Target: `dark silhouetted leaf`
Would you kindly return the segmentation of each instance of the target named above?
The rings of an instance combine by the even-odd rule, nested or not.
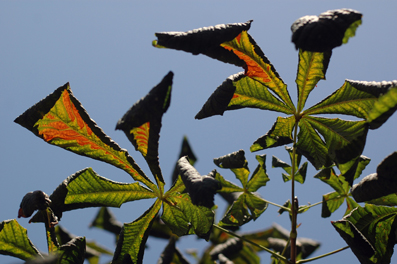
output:
[[[122,228],[122,223],[118,221],[108,207],[101,207],[97,214],[92,222],[91,221],[90,227],[94,227],[102,229],[112,233],[116,235],[117,237],[120,233]]]
[[[190,145],[186,136],[183,139],[180,153],[178,159],[182,157],[187,156],[189,161],[193,167],[197,159],[197,158],[193,152],[193,151]],[[178,177],[177,163],[175,166],[172,176],[172,183],[174,183],[177,181]]]
[[[175,245],[175,240],[174,238],[170,238],[169,242],[164,250],[160,256],[159,260],[158,260],[157,264],[189,264],[189,263],[183,256],[179,250]]]
[[[23,198],[21,202],[20,207],[18,214],[18,218],[23,217],[27,218],[31,216],[35,210],[45,210],[51,204],[51,200],[49,198],[47,194],[39,190],[36,191],[27,193]]]
[[[164,181],[159,164],[158,149],[162,117],[167,110],[170,104],[173,74],[173,73],[169,72],[158,85],[153,88],[147,95],[132,106],[118,122],[116,126],[116,130],[122,130],[134,146],[136,150],[140,151],[147,162],[155,178],[164,183]]]
[[[300,18],[293,23],[291,27],[292,33],[292,41],[295,45],[296,49],[301,49],[307,51],[322,52],[331,50],[336,47],[348,42],[349,38],[354,36],[356,29],[361,23],[362,14],[354,10],[348,9],[339,9],[337,10],[330,10],[323,13],[318,16],[305,16]]]
[[[234,237],[229,239],[225,242],[221,244],[216,245],[211,251],[210,254],[213,261],[218,260],[220,254],[221,254],[230,259],[231,259],[238,254],[243,247],[243,242],[238,238]]]
[[[84,258],[86,250],[86,243],[85,238],[81,237],[76,237],[67,243],[61,246],[59,250],[56,252],[59,256],[58,262],[60,263],[71,264],[83,264],[85,258]]]
[[[391,205],[397,205],[397,204],[390,204],[391,198],[394,197],[397,192],[397,152],[394,152],[383,160],[377,167],[377,172],[373,174],[367,176],[363,179],[357,184],[353,186],[352,191],[353,196],[357,202],[368,202],[378,204],[385,204],[385,202],[388,201],[386,204]],[[383,203],[381,197],[388,197]]]

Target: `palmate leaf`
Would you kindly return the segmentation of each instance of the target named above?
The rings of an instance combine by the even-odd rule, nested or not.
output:
[[[155,202],[141,217],[130,223],[125,223],[120,234],[120,235],[115,252],[112,263],[124,263],[122,264],[128,263],[141,264],[143,260],[143,256],[146,242],[149,235],[149,231],[152,224],[161,207],[162,202],[158,198]]]
[[[136,200],[152,198],[158,197],[150,190],[141,186],[138,182],[132,183],[121,183],[109,180],[96,174],[91,168],[87,168],[76,173],[70,176],[58,186],[54,192],[49,196],[52,202],[50,207],[56,216],[60,219],[63,212],[81,208],[107,206],[114,207],[120,207],[123,203]],[[43,220],[38,215],[31,219],[32,222],[41,221]]]
[[[58,262],[56,263],[75,264],[82,264],[84,263],[86,248],[86,241],[84,237],[76,237],[67,243],[61,246],[59,250],[57,251],[58,257]]]
[[[302,184],[304,183],[306,176],[307,167],[308,163],[306,162],[299,168],[300,163],[302,155],[298,153],[298,154],[295,155],[295,172],[296,172],[294,177],[295,181],[297,181]],[[282,173],[284,182],[288,181],[292,179],[291,175],[292,171],[292,165],[290,165],[273,156],[272,161],[272,167],[275,168],[279,167],[283,169],[287,174]],[[292,148],[286,147],[286,149],[289,153],[290,159],[292,164],[293,155],[293,153]]]
[[[164,181],[159,164],[158,149],[162,117],[165,112],[167,111],[170,104],[171,96],[173,73],[169,72],[158,85],[153,88],[146,96],[133,105],[119,121],[116,126],[116,130],[122,130],[138,151],[140,151],[147,162],[155,178],[164,183]]]
[[[221,168],[229,168],[234,173],[236,177],[241,183],[243,187],[240,187],[224,179],[219,173],[215,173],[215,177],[222,185],[222,189],[218,191],[221,193],[238,193],[236,201],[235,199],[223,218],[218,224],[222,226],[240,226],[248,222],[253,219],[255,220],[267,209],[268,203],[255,193],[260,187],[265,186],[269,179],[266,170],[265,161],[266,155],[256,155],[259,164],[250,179],[249,174],[248,163],[245,158],[243,149],[236,152],[214,159],[214,163]]]
[[[42,256],[30,240],[27,235],[27,230],[21,226],[15,219],[13,220],[7,220],[0,223],[0,254],[13,256],[24,260],[32,259],[38,257]]]
[[[367,204],[364,208],[359,207],[354,210],[348,215],[341,220],[332,223],[335,228],[341,236],[344,239],[361,263],[390,263],[390,261],[396,241],[395,233],[397,225],[396,219],[397,213],[397,209],[395,208],[378,206]]]
[[[286,86],[273,66],[250,35],[247,32],[252,21],[245,23],[218,25],[214,27],[208,27],[186,32],[170,32],[156,33],[158,40],[153,42],[154,46],[159,47],[163,47],[186,51],[195,54],[203,54],[218,60],[236,65],[244,68],[244,75],[263,84],[258,86],[256,93],[248,93],[250,97],[254,96],[256,103],[249,103],[246,99],[244,104],[235,99],[233,103],[237,108],[246,107],[258,107],[260,103],[264,108],[267,102],[262,99],[268,98],[270,105],[265,107],[272,107],[272,110],[292,113],[295,109],[288,92]],[[229,103],[223,100],[223,107],[224,109],[217,107],[215,113],[208,112],[210,115],[223,113]],[[270,106],[278,100],[271,94],[264,95],[268,93],[266,87],[273,91],[282,100],[277,102],[278,106]],[[257,86],[251,80],[247,79],[252,86]],[[200,114],[196,118],[203,118],[207,116]]]
[[[157,263],[160,264],[172,264],[170,263],[177,264],[189,264],[189,263],[182,254],[175,244],[176,240],[174,238],[170,238],[169,242],[166,247],[163,251]]]
[[[140,181],[155,191],[157,188],[138,166],[126,150],[122,149],[103,132],[89,116],[78,100],[74,97],[68,83],[63,86],[58,88],[54,92],[26,111],[14,121],[26,128],[42,139],[49,143],[63,148],[78,154],[106,162],[124,170],[132,176],[134,180]]]

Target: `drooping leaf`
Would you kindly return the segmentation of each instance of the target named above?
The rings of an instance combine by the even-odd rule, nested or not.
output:
[[[157,263],[160,264],[189,264],[189,263],[184,257],[176,246],[175,244],[176,240],[174,238],[170,238],[169,242],[164,250],[160,256],[160,257]]]
[[[169,72],[158,85],[153,88],[147,95],[132,106],[118,122],[116,126],[116,130],[122,130],[138,151],[140,151],[147,162],[155,178],[164,183],[164,181],[159,164],[158,149],[162,117],[165,112],[167,111],[170,104],[173,74],[173,73]]]
[[[325,79],[326,70],[327,70],[331,55],[331,51],[325,52],[315,52],[305,51],[299,50],[299,59],[298,70],[296,80],[298,91],[298,107],[297,105],[298,112],[301,112],[311,91],[315,88],[320,79]]]
[[[220,254],[230,259],[233,259],[243,248],[243,242],[240,238],[234,237],[229,239],[225,242],[217,245],[211,250],[210,254],[213,261],[219,260],[218,259]]]
[[[143,260],[143,256],[146,242],[149,235],[149,230],[153,222],[161,207],[162,203],[158,198],[155,203],[140,217],[134,221],[130,223],[124,223],[117,245],[112,262],[116,264],[119,263],[130,263],[141,264]]]
[[[397,208],[378,206],[368,204],[364,207],[359,207],[354,210],[348,215],[341,220],[332,223],[343,239],[345,240],[361,263],[390,263],[391,258],[396,240],[395,233],[397,225],[395,220],[397,215]]]
[[[356,29],[361,23],[362,14],[354,10],[348,9],[339,9],[337,10],[330,10],[320,14],[319,16],[305,16],[300,18],[293,23],[291,27],[292,33],[292,41],[295,45],[296,49],[300,49],[309,51],[320,52],[329,51],[338,46],[347,43],[349,38],[354,36]]]
[[[369,114],[369,116],[367,119],[370,125],[370,128],[373,129],[379,128],[397,109],[397,81],[393,81],[388,83],[390,86],[386,94],[381,95],[375,103],[373,108]]]
[[[353,186],[352,191],[353,196],[357,202],[367,202],[379,204],[397,205],[397,204],[390,204],[390,202],[394,200],[397,193],[397,152],[394,152],[383,160],[377,167],[377,172],[373,174],[367,176],[363,179],[357,184]]]
[[[21,226],[15,219],[13,220],[7,220],[0,223],[0,254],[12,256],[24,260],[32,259],[39,256],[42,258],[38,250],[33,244],[30,240],[27,235],[27,230]]]
[[[250,151],[253,152],[269,148],[276,147],[292,143],[293,142],[292,137],[292,132],[295,124],[295,120],[294,115],[286,118],[278,117],[276,122],[274,123],[272,128],[264,135],[256,140],[250,148]]]
[[[247,184],[247,190],[251,192],[255,192],[261,187],[266,185],[267,181],[269,181],[270,180],[266,172],[266,165],[265,163],[266,159],[266,155],[264,154],[262,155],[256,155],[255,157],[259,164],[258,165]]]
[[[63,212],[81,208],[106,206],[115,207],[120,207],[123,203],[136,200],[152,198],[158,197],[150,190],[141,186],[138,182],[132,183],[122,183],[113,181],[100,176],[94,172],[91,168],[86,168],[70,176],[59,185],[50,196],[52,202],[50,207],[58,218],[61,219]],[[40,218],[32,218],[32,222],[42,221],[42,219],[38,216]]]
[[[39,102],[26,111],[13,121],[26,128],[45,141],[49,143],[63,148],[78,154],[109,163],[129,173],[135,180],[140,181],[155,191],[157,188],[143,172],[128,153],[106,135],[89,116],[81,104],[73,95],[68,83],[67,83]]]
[[[229,77],[219,86],[209,98],[195,118],[197,119],[201,119],[215,115],[222,115],[227,110],[232,110],[244,108],[256,108],[264,110],[270,110],[289,114],[293,114],[292,110],[281,101],[273,95],[265,85],[247,76],[242,72]]]
[[[197,157],[195,156],[186,136],[184,136],[180,152],[179,157],[178,159],[182,157],[187,156],[192,166],[194,166],[195,162],[197,161]],[[174,170],[172,176],[172,183],[174,183],[177,181],[178,177],[178,175],[177,164],[175,164]]]
[[[190,163],[186,157],[181,157],[183,158],[179,159],[177,164],[179,173],[188,193],[191,198],[193,204],[198,206],[202,205],[209,208],[213,207],[214,203],[213,202],[215,193],[222,188],[220,184],[214,177],[210,175],[206,176],[201,176],[197,171]]]

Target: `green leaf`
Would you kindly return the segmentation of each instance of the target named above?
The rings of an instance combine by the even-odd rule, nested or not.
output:
[[[356,29],[361,23],[362,14],[352,9],[340,9],[336,10],[330,10],[320,14],[319,16],[305,16],[298,19],[292,24],[291,29],[293,33],[292,37],[292,41],[295,45],[296,49],[299,49],[317,52],[329,51],[338,46],[342,45],[342,43],[347,43],[349,38],[355,35]]]
[[[392,154],[387,157],[378,165],[376,173],[369,175],[364,178],[357,184],[353,186],[352,191],[353,196],[357,202],[369,202],[379,204],[397,205],[397,204],[389,204],[395,199],[397,184],[396,176],[397,174],[397,152],[393,152]]]
[[[367,121],[370,125],[370,128],[373,129],[379,128],[397,109],[397,81],[387,82],[387,86],[389,86],[387,93],[383,94],[379,98],[375,103],[373,108],[369,114]]]
[[[76,237],[67,243],[61,246],[57,253],[59,255],[57,264],[58,263],[67,264],[83,264],[85,258],[84,258],[86,251],[86,243],[85,238],[81,237]]]
[[[162,203],[158,198],[153,205],[140,217],[134,221],[130,223],[125,223],[122,229],[113,258],[112,263],[130,263],[141,264],[143,260],[143,256],[146,242],[149,235],[149,231],[152,224],[161,207]]]
[[[298,89],[298,104],[297,108],[299,112],[301,112],[311,91],[315,88],[320,79],[325,79],[325,75],[331,56],[331,52],[315,52],[305,51],[299,50],[299,59],[298,70],[296,80],[297,85]]]
[[[209,174],[211,175],[202,176],[198,173],[196,169],[191,165],[186,157],[182,157],[177,163],[178,167],[179,174],[180,174],[187,191],[188,192],[193,204],[198,206],[202,205],[211,209],[214,205],[213,201],[215,193],[222,187],[219,182],[214,179],[215,175]]]
[[[155,191],[157,188],[143,172],[128,153],[106,135],[89,116],[79,101],[74,97],[68,83],[63,86],[58,88],[51,94],[26,111],[14,121],[32,132],[37,136],[49,143],[81,155],[106,162],[124,170],[132,176],[134,180],[140,181]]]
[[[70,176],[58,186],[56,190],[51,194],[50,198],[52,202],[50,207],[54,212],[56,216],[60,219],[63,212],[82,208],[106,206],[119,207],[126,202],[143,199],[153,198],[157,197],[155,193],[136,182],[134,183],[121,183],[109,180],[96,174],[91,168],[86,168]],[[41,221],[37,219],[31,221]]]
[[[265,154],[263,155],[256,155],[255,157],[259,164],[258,165],[247,184],[247,189],[249,192],[253,192],[257,191],[260,187],[265,186],[268,181],[270,180],[267,173],[266,172],[266,166],[265,162],[266,160],[266,156]]]
[[[295,173],[294,180],[302,184],[304,183],[306,177],[307,167],[308,163],[306,162],[299,168],[300,163],[301,159],[301,154],[297,153],[295,155]],[[287,174],[282,173],[284,182],[286,182],[292,179],[291,175],[292,171],[292,166],[284,162],[277,158],[277,157],[273,156],[272,161],[272,167],[275,168],[282,168]],[[286,147],[286,149],[289,153],[290,159],[292,164],[293,155],[293,153],[292,148]]]
[[[215,115],[222,115],[227,110],[232,110],[244,108],[256,108],[264,110],[270,110],[289,114],[293,114],[292,110],[272,94],[265,85],[247,76],[243,73],[238,73],[227,78],[214,92],[209,98],[195,118],[197,119],[201,119]]]
[[[272,128],[264,135],[256,140],[250,148],[250,151],[253,152],[269,148],[276,147],[292,143],[293,142],[292,137],[292,132],[295,124],[295,120],[294,115],[286,118],[278,117],[276,122],[274,123]]]
[[[0,223],[0,254],[7,255],[19,258],[23,260],[31,259],[41,255],[39,252],[30,240],[27,235],[27,230],[21,226],[15,219],[13,220],[7,220]]]
[[[236,176],[237,179],[239,179],[243,186],[245,188],[248,181],[249,174],[248,163],[245,157],[245,153],[244,150],[240,150],[215,159],[214,158],[214,162],[218,167],[223,168],[228,168],[232,170]]]
[[[374,108],[375,102],[377,102],[379,97],[387,92],[390,88],[396,86],[395,82],[369,82],[346,80],[342,86],[332,94],[317,104],[304,111],[304,114],[308,115],[319,114],[338,114],[351,115],[368,120],[370,112],[372,112]]]
[[[332,223],[342,237],[348,244],[361,263],[390,263],[391,258],[395,242],[395,237],[396,225],[395,220],[397,213],[397,208],[384,207],[367,204],[364,208],[359,207],[346,216],[341,220]]]
[[[147,95],[132,106],[118,122],[116,126],[116,130],[122,130],[134,146],[136,150],[140,151],[147,162],[155,178],[164,183],[164,181],[159,164],[158,152],[158,148],[162,118],[163,114],[167,111],[170,104],[171,96],[173,73],[169,72],[158,85],[153,88]]]
[[[176,235],[181,236],[194,233],[199,236],[208,240],[214,219],[214,212],[209,208],[205,206],[198,206],[193,204],[188,194],[172,193],[167,192],[165,195],[166,199],[163,205],[163,213],[161,218]]]

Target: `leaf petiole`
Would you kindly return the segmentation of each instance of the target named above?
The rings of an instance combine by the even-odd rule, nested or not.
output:
[[[344,247],[331,252],[315,257],[307,259],[304,259],[296,261],[296,264],[304,263],[312,261],[328,256],[342,251],[349,248],[349,246],[346,246]]]

